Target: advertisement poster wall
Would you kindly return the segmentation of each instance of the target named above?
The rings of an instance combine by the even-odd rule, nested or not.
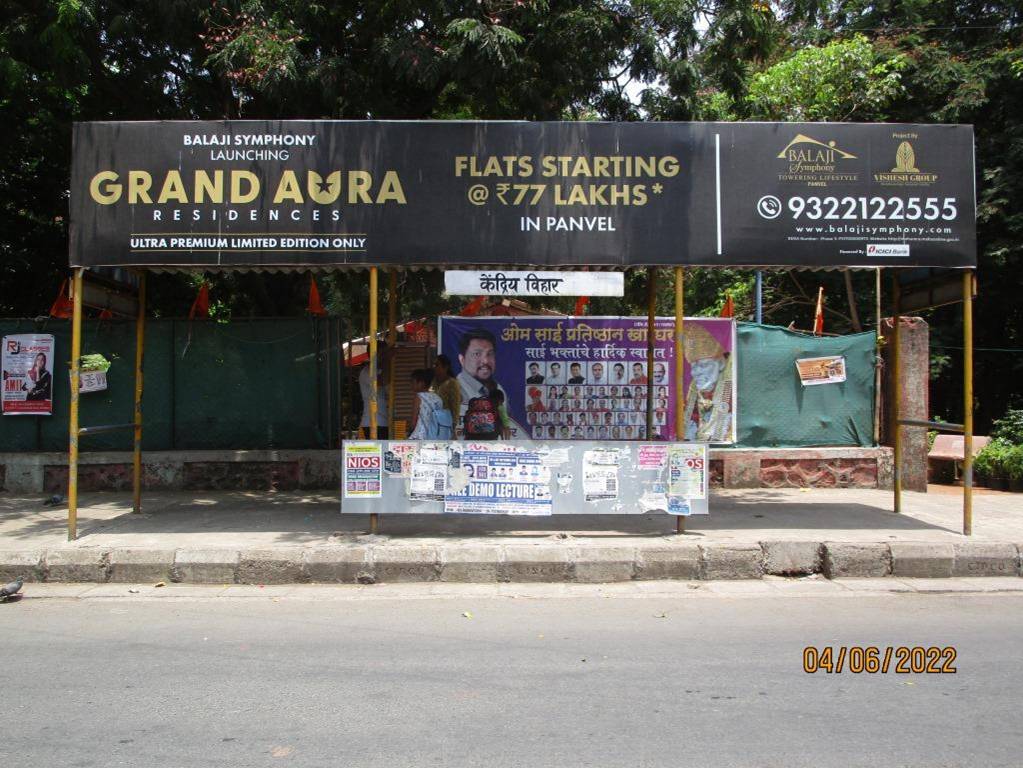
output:
[[[456,419],[456,429],[463,430],[465,414],[475,399],[485,396],[492,381],[501,394],[508,438],[540,440],[691,440],[721,444],[734,443],[736,403],[734,321],[717,318],[685,319],[684,396],[687,429],[684,437],[675,435],[676,398],[673,318],[656,318],[653,381],[647,379],[647,319],[636,317],[502,317],[441,317],[439,327],[439,350],[450,358],[462,392],[462,412]],[[647,397],[654,398],[654,431],[647,436]]]
[[[49,334],[18,334],[3,337],[0,364],[2,368],[2,415],[51,415],[53,406],[53,376],[54,335]]]

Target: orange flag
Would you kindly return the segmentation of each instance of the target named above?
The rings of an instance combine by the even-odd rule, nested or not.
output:
[[[315,278],[311,276],[307,308],[307,311],[314,316],[327,316],[327,311],[323,308]]]
[[[823,288],[822,285],[819,289],[818,299],[816,306],[813,330],[814,335],[819,336],[823,334],[824,328],[823,297]]]
[[[486,301],[486,296],[478,296],[478,297],[463,307],[459,314],[462,316],[476,316],[481,310]]]
[[[730,294],[726,294],[726,300],[720,314],[720,317],[725,318],[730,318],[734,317],[734,303]]]
[[[63,280],[58,295],[51,306],[49,311],[49,315],[56,318],[68,319],[72,317],[73,311],[73,302],[68,298],[67,291],[67,280]]]
[[[574,315],[580,315],[584,314],[586,307],[590,301],[590,297],[586,296],[580,296],[577,300],[574,309]]]
[[[196,298],[189,312],[189,319],[194,319],[197,313],[209,317],[209,296],[207,283],[203,283],[200,288]]]

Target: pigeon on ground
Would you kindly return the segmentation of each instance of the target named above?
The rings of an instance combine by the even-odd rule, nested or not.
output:
[[[64,496],[57,494],[55,494],[43,502],[45,506],[55,506],[60,505],[64,500]]]
[[[4,585],[0,590],[0,601],[5,601],[17,594],[22,589],[23,583],[23,577],[19,576],[17,579]]]

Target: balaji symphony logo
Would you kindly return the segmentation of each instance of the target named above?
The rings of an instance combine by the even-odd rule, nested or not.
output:
[[[777,156],[777,159],[785,160],[788,166],[787,171],[778,175],[779,181],[802,183],[812,187],[824,187],[833,182],[857,182],[859,172],[841,167],[846,161],[857,160],[857,156],[838,147],[834,140],[825,142],[799,133]]]
[[[917,186],[932,184],[939,178],[937,174],[921,172],[917,166],[915,152],[911,143],[907,140],[902,140],[898,147],[895,154],[895,165],[889,172],[875,173],[874,180],[882,185]]]

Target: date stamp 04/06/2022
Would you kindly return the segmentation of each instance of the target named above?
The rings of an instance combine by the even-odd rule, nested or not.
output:
[[[826,646],[820,647],[808,646],[803,649],[803,671],[811,674],[819,672],[836,674],[846,672],[857,674],[885,674],[892,672],[899,674],[955,674],[956,649],[951,646]]]

